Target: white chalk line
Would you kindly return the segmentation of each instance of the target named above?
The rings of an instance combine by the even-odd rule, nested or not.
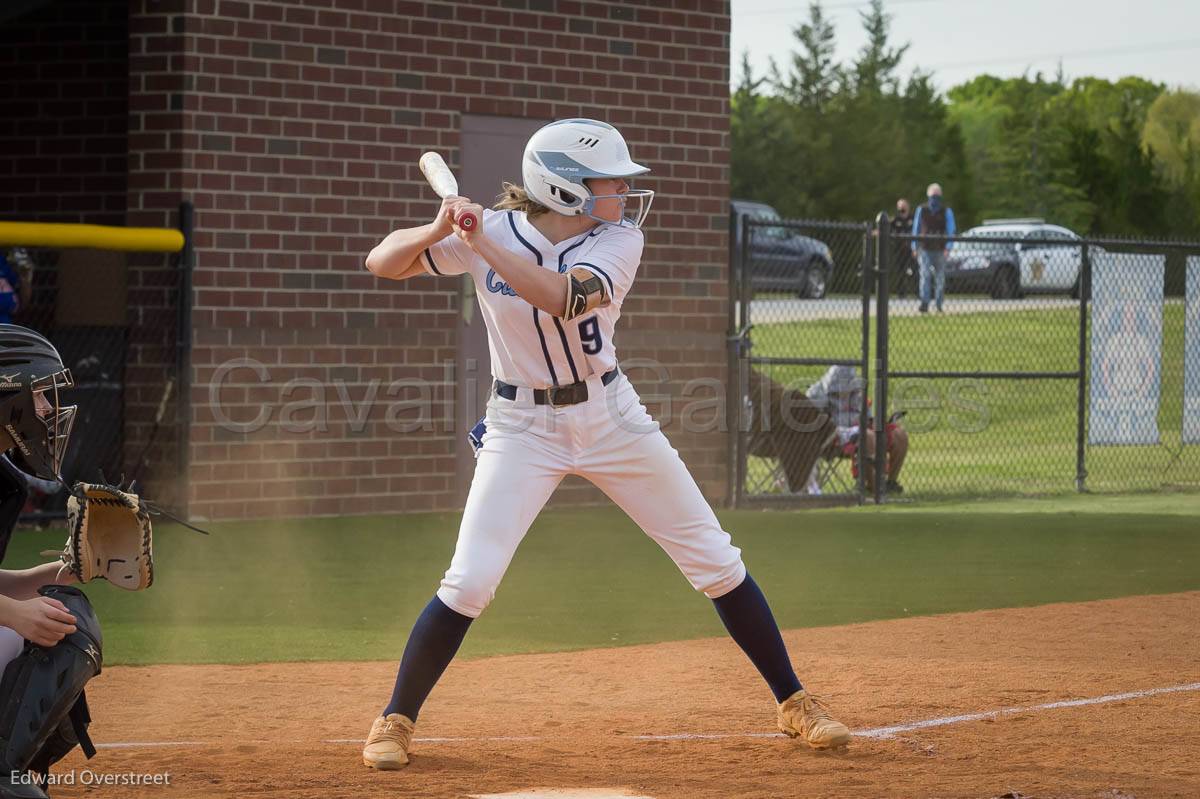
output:
[[[1063,708],[1103,704],[1165,694],[1200,690],[1200,682],[1181,685],[1150,689],[1076,700],[1066,700],[1022,707],[1003,708],[998,710],[939,718],[899,725],[857,731],[853,734],[860,737],[887,739],[899,733],[964,722],[991,719],[1007,715]]]
[[[1200,682],[1190,683],[1073,700],[1067,700],[935,718],[902,724],[853,731],[853,735],[860,738],[889,739],[901,733],[967,722],[991,719],[1011,715],[1057,709],[1095,705],[1131,700],[1172,693],[1200,691]],[[626,736],[631,740],[646,741],[711,740],[785,737],[780,733],[752,733],[688,733]],[[414,743],[443,744],[485,742],[522,742],[552,740],[545,736],[484,736],[480,737],[442,737],[414,738]],[[202,741],[161,741],[153,742],[96,743],[97,749],[122,749],[230,745],[230,742]],[[346,744],[363,745],[364,738],[322,739],[322,744]],[[279,744],[277,739],[240,740],[232,745]]]
[[[414,743],[445,743],[482,742],[520,742],[546,740],[544,736],[494,736],[492,737],[444,737],[414,738]],[[365,739],[355,738],[348,739],[324,739],[320,743],[339,744],[354,744],[361,745],[365,743]]]

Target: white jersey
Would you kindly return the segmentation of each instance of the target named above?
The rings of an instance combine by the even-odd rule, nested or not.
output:
[[[527,303],[497,275],[485,260],[454,234],[429,247],[421,256],[427,273],[438,275],[470,274],[475,283],[477,296],[488,333],[493,377],[510,384],[530,388],[545,388],[582,381],[593,375],[602,375],[617,366],[614,332],[624,298],[634,280],[645,241],[639,228],[603,224],[582,235],[552,245],[527,219],[523,212],[484,210],[482,233],[528,259],[531,264],[561,273],[572,267],[585,267],[602,278],[610,288],[612,303],[568,322],[550,315]]]

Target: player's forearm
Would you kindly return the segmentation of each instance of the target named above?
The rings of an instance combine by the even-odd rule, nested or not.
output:
[[[12,629],[17,622],[18,599],[10,597],[3,593],[0,593],[0,625]]]
[[[67,585],[76,581],[68,571],[62,569],[63,565],[62,561],[53,561],[23,570],[0,570],[0,595],[19,600],[27,599],[37,596],[37,590],[44,585],[53,584]],[[60,569],[63,574],[60,579]]]
[[[432,223],[420,227],[396,230],[386,236],[367,256],[365,262],[366,268],[378,277],[399,280],[419,274],[422,270],[413,268],[424,250],[441,239]]]
[[[476,235],[470,245],[522,299],[541,310],[556,317],[562,317],[566,309],[567,276],[551,270],[535,266],[524,257],[513,252],[482,235]]]

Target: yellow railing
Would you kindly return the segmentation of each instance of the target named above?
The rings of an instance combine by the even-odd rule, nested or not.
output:
[[[64,248],[84,248],[136,252],[180,252],[184,246],[184,236],[179,230],[167,228],[138,228],[81,224],[10,222],[0,221],[0,247],[16,246]]]

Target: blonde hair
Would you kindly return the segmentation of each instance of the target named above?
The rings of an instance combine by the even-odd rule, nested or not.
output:
[[[505,181],[502,185],[503,192],[497,196],[494,209],[499,211],[510,210],[523,211],[528,218],[532,219],[549,212],[548,208],[531,198],[523,187]]]

